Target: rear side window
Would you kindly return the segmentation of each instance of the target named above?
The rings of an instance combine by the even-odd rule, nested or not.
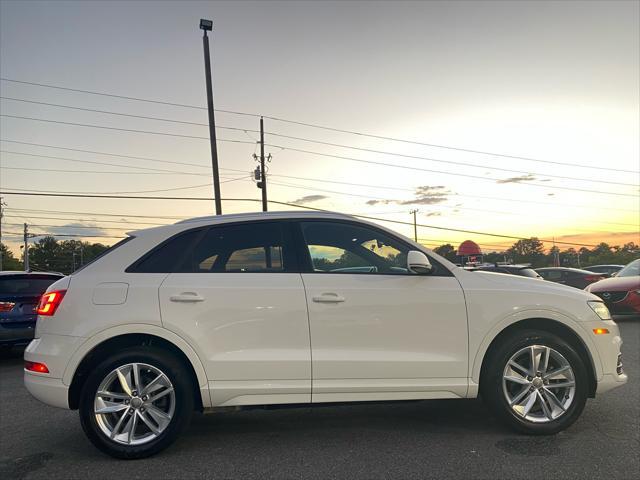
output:
[[[127,272],[142,273],[168,273],[177,271],[188,257],[197,239],[204,233],[202,229],[198,229],[182,233],[172,238],[140,259],[130,267],[126,269]]]
[[[290,266],[290,259],[284,257],[289,252],[285,247],[283,224],[275,222],[259,222],[261,223],[223,226],[217,226],[210,228],[190,253],[179,270],[183,272],[208,273],[216,273],[231,272],[235,273],[250,272],[284,272],[286,266]]]
[[[206,229],[193,230],[177,235],[149,253],[129,268],[126,272],[149,273],[213,273],[278,272],[291,271],[296,259],[291,257],[291,249],[285,247],[285,230],[282,224],[275,222],[258,222],[257,223],[215,226]]]

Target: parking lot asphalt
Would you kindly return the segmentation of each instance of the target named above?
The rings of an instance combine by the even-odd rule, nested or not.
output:
[[[195,416],[187,432],[169,449],[152,458],[132,461],[115,460],[101,453],[90,444],[80,427],[77,412],[61,410],[41,404],[29,395],[22,383],[22,361],[20,353],[0,359],[0,478],[11,480],[44,478],[51,479],[89,478],[93,479],[224,478],[311,478],[315,479],[338,478],[490,478],[529,479],[640,478],[640,320],[619,321],[624,343],[623,354],[629,382],[623,387],[589,400],[582,416],[571,428],[553,437],[533,437],[513,433],[495,420],[480,400],[425,401],[389,404],[369,404],[276,410],[253,410]]]

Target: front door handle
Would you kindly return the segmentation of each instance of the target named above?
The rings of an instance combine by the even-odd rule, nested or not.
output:
[[[180,303],[192,303],[205,301],[203,297],[194,292],[183,292],[182,294],[170,296],[170,301]]]
[[[345,301],[345,298],[335,293],[324,293],[321,295],[313,297],[313,301],[317,303],[340,303]]]

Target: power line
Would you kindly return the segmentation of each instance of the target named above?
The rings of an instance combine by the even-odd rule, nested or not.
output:
[[[25,212],[64,214],[99,216],[116,217],[123,218],[121,217],[136,218],[155,218],[173,220],[180,220],[190,218],[189,216],[166,216],[144,215],[123,214],[119,214],[92,212],[63,211],[59,210],[26,209],[24,209],[11,207],[6,210]]]
[[[15,141],[15,140],[0,139],[0,141],[39,147],[57,149],[122,158],[146,160],[146,161],[191,166],[202,168],[210,168],[209,166],[192,163],[164,160],[155,158],[134,156],[98,151],[79,149],[39,143]],[[613,210],[631,212],[635,213],[636,210],[616,208],[617,207],[603,207],[561,203],[551,203],[532,200],[507,198],[464,194],[457,193],[456,195],[462,197],[476,198],[493,200],[556,206],[563,206],[576,208],[599,209],[610,211]],[[399,190],[414,191],[416,189],[375,185],[369,185],[346,182],[340,182],[328,180],[272,174],[272,176],[277,176],[319,182],[340,184]],[[183,171],[167,170],[157,170],[161,172],[174,173],[188,175],[199,175],[195,173],[187,173]],[[116,166],[130,168],[147,168],[128,165],[103,163],[97,163],[101,165]],[[63,157],[57,157],[45,156],[49,158],[68,160],[80,162],[87,162],[82,160],[70,159]],[[244,172],[244,170],[225,168],[220,168],[223,170],[238,172]],[[38,155],[17,152],[12,152],[4,151],[7,153],[36,156]],[[301,151],[307,153],[318,155],[328,155],[315,152]],[[154,171],[158,169],[150,169]]]
[[[104,174],[127,175],[175,175],[181,172],[170,173],[166,172],[154,172],[120,171],[107,171],[85,170],[73,170],[57,169],[39,168],[17,167],[12,167],[0,166],[0,170],[12,170],[27,171],[42,172],[65,173],[88,174]],[[197,174],[188,174],[192,176]]]
[[[319,156],[334,158],[363,163],[395,168],[406,169],[416,171],[422,171],[446,175],[470,178],[478,180],[490,181],[495,184],[499,179],[490,178],[468,174],[456,173],[410,166],[361,159],[332,154],[329,154],[301,149],[274,144],[265,144],[265,145],[283,150],[287,150],[292,151]],[[630,197],[637,197],[637,195],[595,190],[583,189],[550,185],[543,185],[519,181],[518,184],[542,188],[576,191],[585,192],[593,194],[599,194]]]
[[[60,197],[67,198],[97,198],[120,199],[157,200],[213,201],[213,198],[199,197],[181,197],[159,196],[140,196],[118,195],[101,195],[49,193],[29,192],[20,192],[4,191],[0,194],[8,195],[29,196]],[[528,238],[515,236],[461,229],[458,229],[425,224],[417,224],[417,226],[439,230],[472,234],[520,240],[528,240]],[[362,215],[352,215],[355,217],[365,219],[405,225],[413,225],[413,223]],[[326,210],[285,202],[269,200],[271,203],[289,206],[316,211],[329,212]],[[261,200],[250,198],[222,198],[223,201],[261,202]],[[556,244],[564,244],[577,246],[594,247],[598,245],[585,244],[574,242],[567,242],[555,241]],[[538,239],[544,242],[552,243],[553,240]]]
[[[528,171],[508,169],[504,168],[485,165],[478,165],[470,163],[447,160],[438,159],[427,157],[373,149],[329,142],[315,140],[272,132],[265,132],[267,134],[282,138],[296,140],[328,146],[343,148],[370,153],[413,159],[423,160],[467,167],[480,168],[487,170],[494,170],[526,175],[528,174],[560,179],[598,183],[604,183],[627,186],[637,186],[634,184],[607,181],[598,179],[592,179],[555,175],[546,173],[544,174]],[[628,173],[639,173],[631,171],[624,171]]]
[[[181,107],[202,110],[206,110],[207,107],[156,100],[142,98],[138,97],[126,96],[101,92],[64,87],[50,84],[23,81],[1,77],[0,80],[15,83],[49,88],[68,91],[123,99],[164,105]],[[224,113],[247,116],[257,117],[259,115],[250,113],[227,110],[216,109],[217,112]]]
[[[384,140],[444,149],[477,154],[507,158],[565,166],[610,171],[616,171],[626,173],[640,173],[636,171],[593,166],[581,164],[577,164],[547,160],[529,157],[498,153],[485,151],[424,142],[408,140],[385,136],[341,129],[285,119],[266,115],[264,117],[272,120],[331,131]]]
[[[286,119],[280,117],[228,110],[216,109],[217,112],[246,116],[257,117],[262,117],[276,121],[342,133],[384,140],[444,149],[476,154],[507,158],[558,165],[609,171],[615,171],[627,173],[640,173],[635,171],[562,162],[546,160],[537,158],[515,155],[437,144],[410,140],[343,129],[298,121]],[[156,100],[87,90],[78,89],[42,83],[30,82],[1,77],[0,80],[15,83],[49,88],[82,93],[150,103],[203,110],[207,108],[200,106]]]
[[[90,222],[104,224],[102,223],[116,224],[120,224],[132,226],[137,225],[162,226],[167,224],[147,222],[133,222],[119,221],[109,220],[81,218],[69,217],[63,217],[55,216],[57,217],[46,216],[48,217],[30,215],[29,218],[31,219],[48,220],[58,220],[69,221],[71,220],[79,222]],[[24,219],[24,217],[17,215],[3,215],[4,218]],[[9,209],[12,211],[15,209]]]
[[[267,132],[265,133],[280,137],[325,145],[358,150],[382,154],[429,161],[475,168],[480,168],[519,174],[524,174],[541,175],[546,177],[586,182],[597,183],[603,183],[626,186],[634,186],[636,185],[627,183],[585,178],[556,175],[547,173],[543,174],[529,171],[509,169],[500,167],[480,165],[470,163],[447,160],[411,155],[407,155],[395,152],[388,152],[362,148],[349,145],[337,144],[311,139],[285,135],[273,132]],[[69,105],[44,102],[8,97],[0,96],[0,99],[57,107],[89,112],[143,119],[160,121],[205,127],[209,125],[204,123],[185,121],[166,118],[139,115],[73,106]],[[232,127],[219,126],[216,128],[238,131],[242,131],[249,136],[249,132],[256,133],[260,133],[255,130]],[[82,125],[97,128],[111,128],[95,125]],[[26,117],[18,117],[25,119],[44,121],[43,119],[37,119]],[[146,133],[154,133],[159,134],[158,132],[143,132]],[[131,131],[126,128],[125,131]],[[166,135],[174,135],[170,133]],[[53,120],[46,120],[53,122]]]
[[[106,192],[80,191],[69,192],[67,193],[82,194],[103,194],[114,195],[127,194],[150,193],[166,192],[206,187],[211,187],[211,182],[206,184],[201,184],[192,186],[178,187],[151,190],[133,191]],[[219,183],[226,183],[248,179],[247,175],[240,177],[227,180]],[[16,188],[12,187],[13,190],[21,192],[29,192],[35,189],[30,189]],[[65,192],[46,190],[39,190],[40,192],[49,193],[65,193]]]
[[[62,157],[47,155],[43,155],[12,151],[0,150],[0,153],[5,153],[41,158],[46,158],[69,161],[79,163],[119,167],[137,169],[148,171],[153,171],[177,174],[201,176],[206,175],[203,173],[188,172],[154,168],[123,164],[117,164],[76,159],[66,157]]]
[[[0,114],[0,116],[10,118],[65,125],[102,129],[132,133],[138,133],[192,139],[196,139],[209,140],[209,137],[189,135],[164,132],[149,131],[145,130],[129,129],[100,125],[80,123],[68,122],[56,120],[21,116],[5,114]],[[249,144],[253,145],[253,142],[243,140],[223,139],[217,138],[218,141],[230,143]],[[219,126],[217,128],[243,131],[245,130],[233,127],[223,127]]]

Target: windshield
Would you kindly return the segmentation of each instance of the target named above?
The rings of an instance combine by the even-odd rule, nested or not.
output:
[[[616,276],[619,277],[625,277],[636,276],[640,275],[640,259],[638,259],[633,261],[627,265],[621,270],[619,272]]]
[[[525,268],[520,270],[520,275],[533,278],[541,278],[541,276],[534,270],[530,268]]]

